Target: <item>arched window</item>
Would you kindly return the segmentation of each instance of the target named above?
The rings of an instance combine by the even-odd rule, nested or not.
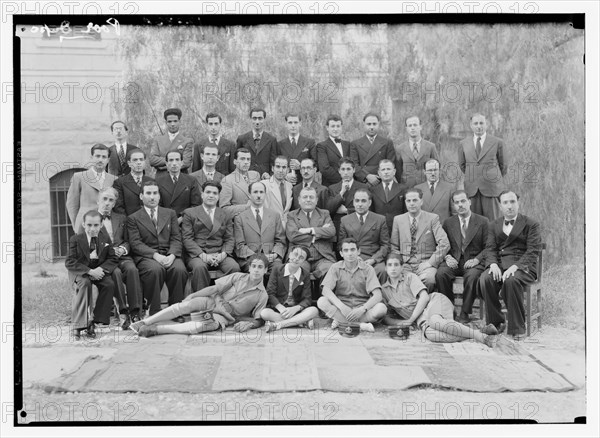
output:
[[[53,248],[52,260],[55,261],[65,258],[68,252],[69,239],[74,233],[70,219],[66,207],[66,199],[71,180],[74,173],[87,170],[84,168],[72,168],[61,172],[50,178],[50,196],[52,249]]]

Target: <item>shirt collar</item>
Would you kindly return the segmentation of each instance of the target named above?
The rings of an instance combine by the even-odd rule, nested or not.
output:
[[[178,135],[180,131],[176,132],[178,133],[173,134],[170,132],[168,132],[169,137],[171,141]]]
[[[351,188],[353,184],[354,179],[351,179],[349,182],[341,181],[342,185],[347,184],[349,185],[349,188]]]
[[[382,287],[386,286],[393,287],[394,287],[391,282],[391,279],[388,277],[386,281],[382,284]],[[399,284],[404,280],[405,276],[404,272],[402,270],[400,273],[399,281],[398,279],[398,284]]]
[[[258,207],[259,213],[260,211],[261,218],[264,218],[263,210],[264,206],[260,206],[262,207]],[[251,206],[251,209],[254,216],[256,217],[256,211],[257,207]]]
[[[263,136],[264,131],[258,132],[254,130],[252,130],[254,140],[256,137],[260,137],[258,138],[262,139],[262,134]]]
[[[151,209],[148,207],[144,206],[144,208],[148,214],[150,217],[151,215]],[[157,214],[158,210],[158,206],[153,208],[155,208],[155,212],[157,216]]]
[[[220,134],[215,137],[215,139],[217,144],[219,143],[221,136]],[[209,135],[208,136],[209,141],[211,141],[213,136]]]
[[[366,220],[368,213],[370,212],[368,211],[362,215],[365,220]],[[360,216],[361,216],[360,214],[356,212],[356,215],[359,220],[360,220]]]
[[[482,146],[485,141],[487,134],[487,132],[486,132],[480,136],[481,138],[481,145],[482,143]],[[478,135],[474,134],[473,139],[474,144],[476,144]]]
[[[207,176],[210,173],[214,175],[216,171],[216,169],[211,172],[207,171],[204,165],[202,168],[202,170]]]
[[[365,263],[359,255],[357,266],[353,270],[349,270],[346,266],[346,264],[344,260],[342,260],[342,269],[352,273],[356,272],[359,269],[365,269],[367,265]]]
[[[299,282],[300,282],[301,268],[298,268],[296,272],[292,275],[289,271],[289,264],[286,264],[284,268],[284,277],[288,277],[291,275]]]
[[[104,170],[100,173],[96,171],[97,170],[93,167],[91,167],[90,170],[96,175],[96,179],[98,179],[98,180],[104,176],[106,172]]]
[[[206,213],[206,214],[210,216],[209,210],[203,203],[202,205],[203,207]],[[211,209],[214,213],[215,209],[215,207],[211,208]]]
[[[293,136],[290,135],[289,137],[290,143],[293,139],[297,142],[295,143],[298,143],[299,135]]]
[[[417,222],[418,223],[422,212],[423,211],[419,212],[419,214],[415,217],[414,218]],[[413,218],[414,217],[409,214],[409,222],[412,223]]]
[[[335,144],[337,145],[337,143],[336,143],[334,138],[330,136],[329,135],[330,140]],[[340,141],[342,140],[338,137],[338,138]],[[341,142],[340,145],[341,147]]]

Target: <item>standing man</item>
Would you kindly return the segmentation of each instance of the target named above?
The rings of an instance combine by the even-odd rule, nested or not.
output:
[[[129,174],[130,170],[127,160],[128,155],[132,150],[137,149],[137,145],[129,144],[127,140],[128,134],[128,129],[126,124],[121,121],[116,121],[111,124],[111,131],[115,140],[114,144],[109,147],[109,158],[107,170],[110,174],[120,177]]]
[[[239,136],[236,141],[236,145],[237,149],[244,148],[250,151],[252,159],[251,170],[255,170],[260,174],[262,179],[267,179],[270,177],[269,173],[274,163],[275,158],[277,155],[277,142],[274,136],[269,133],[264,131],[264,125],[266,117],[266,111],[261,108],[252,108],[249,114],[252,121],[252,130]]]
[[[194,177],[181,172],[183,157],[182,152],[177,150],[167,152],[165,159],[168,172],[157,175],[156,182],[160,191],[160,206],[174,210],[176,212],[179,224],[181,224],[183,211],[188,208],[196,206],[202,202],[197,181]]]
[[[310,187],[316,188],[317,196],[317,208],[325,208],[325,205],[327,190],[328,189],[315,181],[316,165],[315,160],[311,158],[306,158],[301,161],[300,166],[301,178],[300,183],[293,187],[292,192],[293,201],[292,202],[292,210],[300,209],[299,200],[300,193],[303,188]]]
[[[289,213],[286,225],[286,235],[291,245],[302,245],[308,248],[309,254],[307,261],[307,269],[318,281],[325,275],[331,266],[336,260],[332,245],[335,239],[336,232],[328,211],[324,209],[317,208],[317,191],[312,187],[302,188],[299,201],[300,208]]]
[[[114,182],[113,186],[116,190],[118,194],[114,211],[122,215],[128,216],[142,208],[143,204],[139,195],[142,183],[154,180],[144,174],[146,162],[146,153],[140,149],[134,149],[128,152],[127,159],[128,165],[131,169],[130,173],[119,178]]]
[[[385,216],[388,231],[391,235],[394,217],[401,214],[405,213],[406,209],[404,195],[407,188],[405,184],[400,184],[394,180],[396,173],[396,169],[394,161],[385,159],[380,161],[378,173],[382,183],[371,188],[372,198],[371,210],[376,213]]]
[[[423,203],[422,210],[434,213],[438,215],[442,224],[448,217],[452,216],[452,202],[451,197],[454,190],[453,185],[440,180],[440,162],[436,159],[429,159],[424,166],[424,173],[426,177],[426,182],[414,186],[423,192]]]
[[[247,270],[251,256],[258,253],[264,254],[268,261],[268,273],[270,273],[273,267],[281,264],[286,252],[287,246],[280,215],[274,211],[264,207],[264,200],[266,196],[266,188],[264,183],[259,181],[249,185],[250,206],[246,208],[234,218],[234,235],[236,246],[236,253],[241,270]]]
[[[342,121],[339,115],[328,115],[325,125],[329,138],[317,145],[317,156],[318,168],[322,175],[322,183],[326,188],[342,180],[339,173],[340,160],[343,158],[349,158],[350,154],[350,143],[340,138],[342,131]]]
[[[435,276],[437,268],[443,260],[449,249],[449,242],[446,234],[442,227],[436,214],[422,211],[421,207],[423,202],[422,198],[423,194],[419,189],[413,188],[406,191],[406,201],[407,213],[398,216],[394,219],[391,240],[391,251],[402,255],[404,269],[417,275],[427,288],[429,292],[433,292],[435,285]]]
[[[140,196],[142,200],[144,207],[127,218],[127,228],[132,256],[137,266],[142,284],[144,297],[149,304],[150,316],[161,310],[160,292],[166,280],[169,293],[169,305],[180,302],[183,298],[184,288],[187,281],[187,271],[181,258],[182,254],[182,247],[181,236],[175,211],[159,206],[160,194],[158,184],[153,181],[147,181],[142,184]]]
[[[83,216],[85,212],[96,209],[98,196],[100,190],[111,187],[116,179],[116,176],[109,174],[105,170],[108,160],[109,151],[108,147],[103,144],[98,143],[91,147],[91,157],[92,167],[85,171],[74,173],[67,195],[66,206],[69,217],[75,233],[80,233],[83,229]]]
[[[287,216],[292,206],[292,184],[285,179],[288,174],[289,162],[288,158],[284,156],[277,156],[272,168],[273,176],[267,181],[265,181],[266,190],[266,196],[264,206],[276,212],[280,215],[281,221],[284,228],[287,220]]]
[[[359,256],[360,252],[357,242],[351,238],[346,238],[339,243],[338,247],[344,260],[334,263],[323,281],[323,295],[318,301],[318,306],[328,317],[333,319],[332,328],[336,328],[340,323],[359,322],[361,331],[374,332],[373,322],[379,321],[386,315],[387,309],[382,302],[381,287],[373,268],[365,263]]]
[[[379,164],[382,159],[395,160],[396,156],[394,146],[391,140],[379,135],[380,117],[374,113],[367,113],[363,118],[364,126],[366,135],[353,141],[350,146],[350,157],[356,163],[357,167],[355,174],[355,179],[372,187],[380,183],[380,179],[378,175],[378,168]]]
[[[316,150],[316,145],[314,140],[301,135],[299,132],[302,125],[300,115],[295,113],[287,113],[284,117],[288,134],[286,138],[278,141],[278,148],[277,155],[284,155],[290,159],[289,172],[286,178],[293,186],[301,181],[301,161],[306,158],[310,158],[316,160],[317,155]]]
[[[204,159],[205,158],[202,154],[205,147],[209,145],[216,147],[218,151],[217,156],[217,161],[211,165],[219,173],[223,175],[228,175],[235,169],[234,156],[236,146],[234,142],[222,137],[222,119],[220,115],[215,113],[208,113],[205,119],[208,127],[208,136],[193,145],[193,158],[192,171],[196,172],[206,166]]]
[[[341,218],[346,215],[354,213],[354,193],[360,188],[368,189],[367,185],[354,180],[355,164],[350,158],[343,158],[340,160],[339,171],[341,181],[330,186],[327,196],[327,207],[333,219],[337,231],[339,229]]]
[[[199,152],[203,166],[189,175],[196,178],[199,187],[203,187],[204,183],[210,181],[220,183],[225,175],[216,170],[216,164],[220,158],[218,146],[209,143],[201,148]],[[232,160],[233,162],[234,152],[232,152]],[[198,152],[196,149],[195,154]]]
[[[402,173],[399,181],[406,184],[407,188],[411,188],[426,181],[421,170],[422,170],[426,161],[432,158],[439,160],[439,156],[436,148],[434,144],[425,140],[421,136],[422,125],[418,116],[410,116],[405,119],[406,130],[409,136],[409,140],[396,147],[396,158],[399,166],[398,171]]]
[[[463,276],[464,281],[463,302],[458,320],[462,323],[468,323],[473,303],[477,295],[479,279],[484,270],[485,264],[484,252],[488,233],[488,220],[484,217],[471,212],[470,207],[470,202],[466,193],[462,190],[457,190],[452,196],[458,215],[452,216],[444,221],[443,228],[448,237],[450,245],[449,253],[445,257],[445,261],[440,264],[436,273],[436,282],[439,292],[447,297],[454,303],[453,283],[457,275]]]
[[[372,196],[368,189],[357,189],[354,194],[354,201],[355,213],[344,216],[341,220],[338,236],[338,241],[343,241],[346,237],[350,237],[356,240],[360,251],[360,256],[366,264],[374,268],[378,277],[385,271],[385,259],[389,251],[390,243],[390,234],[387,228],[385,217],[369,211],[371,203]]]
[[[519,213],[519,197],[514,191],[504,191],[500,194],[499,199],[502,216],[489,225],[485,257],[486,269],[480,278],[479,283],[481,293],[485,301],[486,311],[486,321],[495,326],[497,332],[502,332],[506,326],[500,303],[500,293],[506,304],[508,321],[507,334],[511,335],[517,340],[522,340],[526,333],[525,320],[525,311],[523,303],[523,292],[526,286],[534,282],[537,277],[537,263],[541,245],[540,227],[539,223],[528,217]]]
[[[249,170],[251,163],[251,155],[250,151],[244,148],[236,149],[234,162],[236,166],[235,171],[222,179],[222,189],[220,199],[220,206],[226,210],[232,217],[245,210],[250,203],[249,185],[260,180],[260,174],[255,171]]]
[[[189,257],[187,264],[188,269],[192,272],[191,285],[194,292],[210,286],[210,277],[209,270],[219,270],[226,275],[240,270],[238,263],[232,257],[234,248],[233,225],[232,218],[227,215],[225,211],[217,206],[221,186],[218,182],[208,181],[202,186],[202,205],[186,209],[183,214],[182,231],[183,243]]]
[[[167,127],[167,133],[153,138],[150,142],[150,165],[157,169],[156,177],[167,172],[165,157],[168,152],[172,150],[179,150],[183,156],[181,169],[185,174],[192,163],[192,153],[193,139],[188,137],[183,136],[180,132],[180,123],[182,115],[182,111],[178,108],[170,108],[164,111],[164,117]]]
[[[459,165],[464,175],[464,188],[471,200],[473,213],[486,216],[491,223],[500,215],[500,209],[498,201],[500,193],[505,189],[503,178],[507,174],[508,167],[505,162],[504,153],[504,144],[502,139],[486,134],[487,124],[485,116],[475,113],[471,118],[470,125],[474,135],[461,141],[461,146],[458,152]]]

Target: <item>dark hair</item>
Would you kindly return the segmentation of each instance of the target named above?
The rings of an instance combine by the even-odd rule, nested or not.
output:
[[[484,120],[487,120],[485,116],[483,114],[479,113],[473,113],[470,118],[470,122],[472,122],[473,118],[478,117],[479,117],[479,116],[484,118]]]
[[[151,179],[142,182],[140,190],[140,194],[144,192],[144,188],[148,186],[154,186],[158,187],[158,183],[153,179]]]
[[[356,168],[356,164],[355,163],[352,159],[347,157],[344,157],[339,160],[339,164],[340,168],[343,164],[350,164],[354,169]]]
[[[136,147],[129,150],[126,155],[126,160],[129,161],[131,160],[131,155],[134,153],[142,153],[144,157],[145,160],[147,158],[145,151],[141,149]]]
[[[440,161],[434,158],[431,158],[427,160],[423,163],[423,169],[424,171],[426,169],[426,165],[431,162],[437,162],[438,166],[440,169],[441,171],[441,165]]]
[[[354,243],[355,244],[357,249],[359,249],[359,247],[358,243],[356,239],[352,237],[347,237],[343,239],[338,243],[338,251],[341,251],[344,243],[350,244]]]
[[[396,166],[395,163],[393,160],[386,159],[382,159],[381,161],[380,159],[378,166],[381,166],[381,164],[391,163],[395,169]]]
[[[514,193],[517,198],[517,202],[520,198],[520,197],[518,193],[513,190],[510,190],[506,189],[508,190],[503,190],[498,196],[497,198],[500,203],[501,201],[501,197],[506,194],[510,193]]]
[[[217,155],[220,155],[220,152],[217,145],[209,142],[209,143],[202,145],[200,153],[202,153],[203,154],[206,148],[213,148],[217,150]]]
[[[330,114],[329,116],[328,114],[325,124],[325,126],[328,126],[330,121],[338,121],[342,123],[343,125],[343,122],[340,116],[335,114]]]
[[[180,156],[182,162],[183,160],[183,154],[181,150],[177,149],[170,149],[165,155],[165,161],[168,161],[168,158],[169,154],[174,153],[178,153]]]
[[[378,123],[380,120],[380,116],[377,114],[373,112],[368,112],[363,118],[363,122],[365,122],[367,117],[373,117],[377,118]]]
[[[234,158],[237,159],[239,158],[239,153],[246,153],[251,154],[250,150],[242,147],[237,149],[234,154]]]
[[[109,149],[106,145],[105,145],[101,143],[97,143],[93,145],[91,149],[91,155],[93,156],[96,150],[106,150],[108,153]]]
[[[368,197],[369,200],[372,200],[372,196],[371,191],[365,188],[360,188],[355,191],[354,196],[358,193],[366,193]]]
[[[405,199],[408,194],[412,192],[413,193],[417,193],[420,199],[424,198],[423,197],[423,193],[419,188],[413,187],[408,189],[407,189],[405,193]]]
[[[169,108],[164,111],[164,119],[167,120],[167,117],[170,115],[175,115],[179,118],[177,119],[181,119],[182,115],[182,111],[178,108]]]
[[[251,119],[253,111],[254,112],[262,112],[263,114],[263,116],[266,120],[267,115],[265,110],[263,108],[253,107],[255,108],[251,108],[249,112],[249,116]]]
[[[264,254],[260,253],[257,253],[253,254],[248,258],[247,263],[248,269],[254,260],[259,260],[263,262],[264,267],[268,269],[269,264],[268,260]]]
[[[386,263],[391,259],[395,259],[399,260],[401,265],[403,264],[403,260],[402,255],[398,253],[391,252],[387,255],[386,259]]]
[[[207,181],[203,183],[202,188],[202,192],[204,192],[205,188],[208,187],[213,187],[217,188],[218,192],[220,193],[222,189],[222,187],[220,183],[213,181]]]
[[[298,113],[288,112],[284,117],[284,119],[287,123],[287,119],[290,117],[297,117],[299,120],[300,121],[302,120],[300,115]]]
[[[300,162],[307,160],[310,160],[312,163],[313,167],[316,167],[316,163],[314,159],[309,157],[307,157],[302,159],[301,158]]]
[[[452,201],[455,202],[455,196],[457,196],[463,194],[468,197],[466,198],[469,199],[468,195],[466,191],[461,189],[458,189],[453,192],[451,196]]]
[[[85,221],[88,216],[91,217],[99,217],[101,218],[102,216],[97,209],[93,209],[88,211],[83,215],[83,222],[85,222]]]
[[[250,183],[248,187],[248,193],[252,193],[252,189],[253,185],[258,184],[258,183],[262,184],[266,192],[267,189],[265,184],[261,181],[255,181],[251,183]]]
[[[288,254],[292,252],[297,249],[299,249],[303,251],[305,253],[307,261],[309,259],[311,255],[308,247],[304,245],[294,245],[289,249],[289,253]]]
[[[284,159],[286,161],[288,168],[290,164],[290,160],[287,156],[283,155],[277,155],[274,160],[273,163],[272,167],[274,167],[276,159]]]
[[[128,129],[127,125],[123,122],[119,120],[115,121],[111,124],[111,133],[113,130],[113,128],[115,124],[119,123],[123,124],[124,127],[127,132],[128,130]]]
[[[419,122],[419,125],[421,125],[421,122],[420,117],[419,117],[415,115],[411,115],[405,118],[405,126],[407,126],[407,121],[412,118],[417,118]]]
[[[208,118],[217,118],[219,119],[219,123],[222,123],[222,118],[219,114],[215,113],[209,113],[206,115],[205,122],[208,123]]]

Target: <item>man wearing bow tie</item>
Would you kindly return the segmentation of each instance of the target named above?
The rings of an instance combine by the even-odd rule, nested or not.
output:
[[[341,158],[350,158],[350,142],[341,139],[342,127],[343,123],[339,115],[329,115],[326,120],[325,126],[328,133],[328,138],[317,145],[317,158],[318,168],[322,175],[322,183],[326,188],[340,181],[341,177],[339,173],[340,162]]]
[[[485,256],[486,268],[479,280],[480,289],[485,302],[487,324],[493,324],[497,333],[502,332],[506,326],[500,303],[500,296],[504,301],[508,311],[507,315],[508,319],[507,334],[511,335],[517,340],[521,340],[526,334],[525,319],[525,311],[523,303],[523,292],[526,286],[534,282],[537,277],[537,267],[538,256],[541,249],[541,239],[539,223],[528,217],[519,213],[519,197],[514,191],[504,191],[499,195],[499,200],[502,216],[489,225]],[[493,332],[487,334],[497,334]]]
[[[164,111],[164,117],[167,127],[167,133],[156,137],[151,140],[149,145],[150,153],[150,165],[156,168],[156,174],[157,178],[161,174],[167,173],[167,167],[165,159],[166,153],[172,150],[179,150],[183,155],[181,170],[184,173],[188,173],[188,169],[192,163],[192,154],[193,138],[185,137],[180,131],[180,124],[182,115],[182,111],[178,108],[170,108]]]
[[[205,119],[208,130],[208,136],[195,143],[193,149],[193,157],[192,172],[199,172],[203,167],[207,168],[205,158],[203,154],[204,149],[208,146],[213,146],[217,148],[217,160],[209,166],[214,168],[219,175],[228,175],[235,170],[234,157],[236,148],[236,144],[232,141],[225,138],[222,134],[222,118],[219,114],[213,113],[208,113]]]
[[[256,171],[260,174],[262,179],[268,179],[277,154],[277,142],[274,136],[264,130],[264,126],[267,115],[265,110],[261,108],[252,108],[249,113],[252,123],[252,130],[239,136],[236,141],[236,145],[237,149],[244,148],[250,151],[252,160],[250,170]]]
[[[278,141],[278,150],[277,155],[282,155],[288,157],[290,161],[289,171],[286,178],[293,186],[301,181],[301,176],[300,163],[303,159],[308,158],[315,160],[317,156],[316,151],[316,145],[313,139],[303,136],[299,132],[302,124],[300,115],[295,113],[287,113],[284,117],[288,134],[286,138]]]
[[[216,183],[220,183],[225,175],[216,170],[216,165],[220,158],[218,147],[213,144],[208,144],[203,146],[199,153],[202,159],[202,167],[190,174],[190,176],[196,178],[199,187],[203,187],[204,183],[211,181]],[[232,157],[234,156],[234,151]]]
[[[127,142],[128,130],[127,125],[121,121],[116,121],[111,124],[111,131],[115,139],[114,144],[109,149],[109,159],[107,167],[107,172],[118,177],[129,174],[130,170],[127,159],[128,155],[132,150],[137,149],[137,146]]]

